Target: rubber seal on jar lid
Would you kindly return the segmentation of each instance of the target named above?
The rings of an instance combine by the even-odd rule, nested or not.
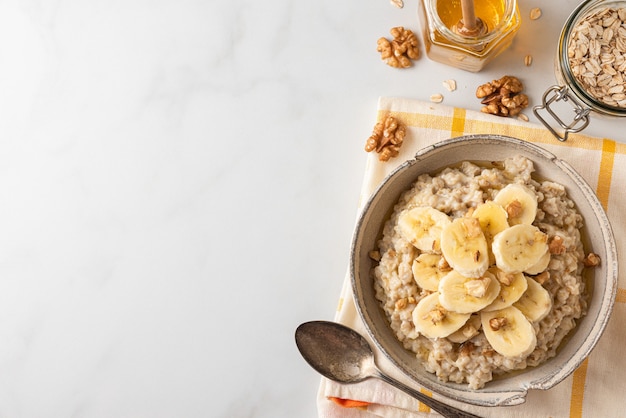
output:
[[[570,93],[568,88],[564,86],[552,86],[547,89],[542,98],[542,104],[533,107],[533,113],[542,123],[558,140],[563,142],[567,140],[569,134],[579,132],[586,128],[590,122],[589,117],[590,109],[585,107]],[[567,102],[570,104],[574,112],[573,120],[569,123],[564,122],[554,109],[549,106],[559,101]],[[563,130],[561,135],[545,118],[541,116],[539,111],[544,109],[561,128]]]

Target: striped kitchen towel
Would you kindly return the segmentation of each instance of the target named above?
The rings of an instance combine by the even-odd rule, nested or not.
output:
[[[626,205],[626,144],[607,138],[597,138],[573,133],[566,142],[559,142],[542,126],[510,118],[502,118],[464,109],[400,98],[379,98],[377,120],[381,120],[388,115],[393,115],[407,127],[407,133],[399,155],[387,162],[379,162],[377,153],[368,153],[366,170],[361,193],[361,205],[365,202],[380,182],[402,162],[413,157],[417,150],[442,140],[462,135],[490,133],[511,136],[538,144],[573,166],[595,190],[609,217],[616,238],[620,265],[624,259],[618,249],[624,248],[626,236],[626,218],[621,211]],[[550,417],[555,418],[604,417],[626,417],[623,405],[623,395],[626,391],[626,357],[623,353],[626,341],[626,277],[620,272],[615,308],[604,334],[591,354],[571,376],[548,391],[530,391],[524,404],[515,406],[493,408],[462,405],[452,400],[450,404],[484,417]],[[439,416],[436,412],[403,393],[376,379],[350,385],[343,385],[322,378],[318,394],[318,409],[320,418],[359,418],[363,417],[408,418]],[[335,320],[349,326],[369,338],[356,310],[348,275],[346,274]],[[378,356],[380,369],[409,385],[407,378],[382,356]]]

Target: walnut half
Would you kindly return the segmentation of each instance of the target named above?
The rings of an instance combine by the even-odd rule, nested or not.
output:
[[[376,151],[379,155],[379,161],[386,161],[398,155],[406,133],[406,129],[394,116],[387,116],[384,120],[377,123],[374,127],[372,134],[367,140],[364,148],[366,152]]]
[[[401,26],[391,28],[390,32],[393,37],[391,41],[383,37],[379,38],[377,42],[377,51],[381,53],[381,58],[390,66],[396,68],[406,68],[412,66],[411,61],[419,58],[418,40],[415,34],[410,30],[406,29]]]

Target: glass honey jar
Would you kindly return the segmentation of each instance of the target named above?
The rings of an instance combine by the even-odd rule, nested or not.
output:
[[[472,72],[478,72],[510,45],[521,24],[520,16],[516,0],[485,0],[475,1],[474,13],[481,26],[481,31],[468,33],[458,29],[462,28],[464,0],[420,0],[419,4],[418,13],[424,43],[427,56],[434,61]]]

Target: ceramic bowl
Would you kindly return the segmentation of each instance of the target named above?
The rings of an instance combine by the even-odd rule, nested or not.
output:
[[[350,272],[354,296],[358,312],[377,347],[392,363],[418,385],[455,400],[481,406],[513,405],[523,403],[530,389],[548,390],[571,374],[590,353],[600,338],[607,324],[615,299],[618,269],[615,240],[606,214],[593,190],[571,166],[539,146],[514,138],[492,135],[475,135],[450,139],[419,151],[414,158],[404,163],[388,176],[368,200],[358,219],[351,248]],[[382,234],[382,228],[402,193],[423,173],[434,173],[445,167],[467,160],[478,161],[497,161],[520,154],[534,161],[537,176],[563,184],[584,218],[586,247],[599,255],[602,261],[599,267],[589,270],[592,290],[587,315],[582,318],[559,349],[556,356],[538,366],[496,378],[478,390],[469,389],[466,384],[444,383],[421,366],[413,353],[405,349],[396,338],[374,293],[372,270],[375,266],[368,254],[376,245]]]

